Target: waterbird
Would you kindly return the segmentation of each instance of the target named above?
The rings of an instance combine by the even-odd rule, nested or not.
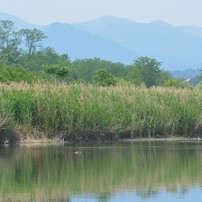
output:
[[[81,151],[75,151],[74,153],[78,155],[81,154]]]

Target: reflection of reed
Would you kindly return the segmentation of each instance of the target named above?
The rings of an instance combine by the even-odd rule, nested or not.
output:
[[[56,147],[30,148],[22,147],[7,150],[6,161],[4,151],[0,149],[0,163],[2,162],[0,169],[0,178],[2,185],[0,188],[0,195],[5,196],[27,197],[31,196],[37,199],[44,197],[56,198],[59,197],[67,198],[73,194],[84,194],[88,193],[95,194],[100,197],[100,200],[107,195],[120,192],[123,190],[130,190],[135,191],[139,194],[144,196],[150,194],[155,194],[164,187],[169,192],[176,192],[180,188],[181,192],[185,194],[189,186],[202,186],[202,172],[201,168],[202,164],[200,153],[200,145],[198,142],[193,144],[185,143],[181,144],[177,143],[149,142],[151,143],[142,142],[140,143],[136,142],[135,144],[127,145],[123,147],[117,146],[95,148],[85,147],[76,149],[73,147]],[[82,155],[75,155],[74,151],[81,151]],[[25,196],[20,193],[27,193]]]

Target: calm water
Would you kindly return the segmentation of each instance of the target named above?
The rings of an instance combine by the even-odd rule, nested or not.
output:
[[[140,202],[151,201],[159,202],[166,201],[192,201],[196,202],[202,200],[202,142],[198,141],[194,142],[166,142],[159,141],[155,142],[136,142],[102,145],[78,145],[74,146],[70,145],[34,147],[19,146],[17,147],[0,147],[0,201],[20,201],[33,202],[37,201],[84,202],[123,202],[136,201]]]

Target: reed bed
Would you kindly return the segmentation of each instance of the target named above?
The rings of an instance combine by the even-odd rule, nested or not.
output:
[[[112,140],[121,138],[156,137],[179,136],[199,137],[202,133],[202,94],[200,89],[181,89],[157,87],[151,88],[130,86],[126,87],[114,86],[116,87],[99,87],[91,85],[75,84],[68,85],[64,84],[48,84],[38,83],[31,85],[24,83],[11,83],[10,85],[0,84],[0,139],[11,141],[18,139],[23,141],[27,138],[40,139],[41,137],[51,139],[78,141],[101,140]]]

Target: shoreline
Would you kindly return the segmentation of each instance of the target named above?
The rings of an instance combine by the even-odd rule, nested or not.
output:
[[[128,142],[140,142],[159,141],[185,141],[190,142],[194,141],[195,142],[200,141],[198,142],[202,141],[202,138],[198,138],[182,137],[172,136],[174,137],[156,138],[137,138],[123,139],[119,139],[112,141],[108,140],[110,141],[88,141],[74,142],[66,141],[55,139],[45,139],[47,138],[39,139],[31,139],[20,141],[14,144],[8,144],[10,143],[6,141],[2,144],[0,145],[10,145],[27,146],[38,146],[59,145],[65,145],[70,144],[68,145],[75,144],[86,144],[91,143],[96,144],[103,143]]]
[[[193,137],[189,138],[191,137],[176,137],[178,136],[174,137],[176,136],[172,137],[158,138],[141,138],[125,139],[120,139],[121,142],[131,142],[146,141],[202,141],[202,138]]]

